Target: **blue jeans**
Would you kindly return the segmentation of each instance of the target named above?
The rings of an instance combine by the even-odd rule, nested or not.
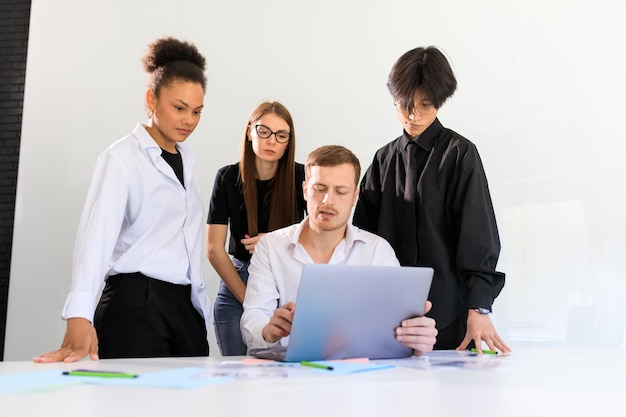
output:
[[[216,334],[217,343],[222,356],[238,356],[247,354],[247,348],[242,337],[240,327],[240,322],[243,311],[242,305],[223,282],[221,282],[215,302],[214,307],[214,326]],[[244,284],[247,283],[249,262],[242,262],[233,257],[232,261]]]

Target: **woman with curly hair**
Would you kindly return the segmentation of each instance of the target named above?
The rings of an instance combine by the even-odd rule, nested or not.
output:
[[[62,314],[67,326],[61,348],[32,359],[36,362],[75,361],[89,355],[92,360],[103,358],[196,356],[208,355],[207,326],[210,315],[210,305],[202,275],[202,245],[203,199],[194,170],[194,155],[185,142],[199,123],[206,88],[205,59],[193,44],[172,38],[160,38],[150,44],[142,63],[149,77],[145,100],[149,116],[148,122],[137,124],[131,133],[109,146],[98,158],[77,232],[72,272],[72,284]],[[105,283],[100,300],[96,306],[96,296]]]

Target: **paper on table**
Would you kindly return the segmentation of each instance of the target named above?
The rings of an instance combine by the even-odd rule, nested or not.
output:
[[[215,375],[228,376],[237,379],[257,379],[280,378],[291,378],[299,376],[305,376],[308,374],[301,371],[298,363],[292,363],[269,360],[262,359],[258,360],[245,360],[238,361],[225,361],[210,371]]]
[[[297,362],[283,362],[264,359],[249,358],[245,358],[239,361],[228,361],[224,362],[215,368],[214,373],[218,375],[231,376],[237,379],[286,378],[306,377],[312,374],[343,375],[353,373],[379,370],[393,367],[393,364],[375,364],[370,362],[369,358],[357,358],[340,360],[320,361],[312,361],[312,363],[333,367],[333,370],[318,369],[311,367],[306,367]]]
[[[278,362],[270,359],[252,358],[244,358],[238,363],[245,364],[249,364],[253,365],[267,363]]]
[[[131,386],[138,387],[165,388],[181,389],[192,388],[230,381],[232,378],[224,376],[215,376],[212,369],[208,368],[194,367],[187,367],[183,368],[179,368],[139,374],[139,377],[131,379],[83,377],[72,377],[81,379],[83,383],[99,385]]]
[[[75,379],[71,379],[63,375],[61,370],[46,370],[44,371],[38,371],[14,374],[0,375],[0,393],[31,393],[52,391],[81,384],[80,378]]]
[[[320,369],[315,369],[314,372],[319,373],[325,373],[329,375],[340,375],[361,372],[375,371],[394,367],[393,364],[378,363],[358,361],[345,360],[339,360],[335,361],[313,361],[313,363],[328,366],[333,368],[332,371]]]
[[[431,369],[445,370],[462,369],[472,369],[474,370],[499,368],[507,362],[504,359],[507,355],[478,355],[469,351],[445,350],[437,350],[429,353],[423,356],[416,356],[396,359],[376,360],[375,363],[384,364],[389,364],[401,367],[407,367],[426,370]]]
[[[48,370],[14,374],[0,375],[0,393],[30,393],[50,391],[83,384],[181,389],[197,387],[225,382],[242,378],[259,379],[271,377],[292,377],[323,373],[334,375],[340,375],[352,373],[378,370],[393,367],[393,364],[381,364],[371,363],[366,357],[357,359],[330,361],[319,361],[319,363],[334,367],[333,371],[302,367],[299,363],[284,363],[272,361],[256,361],[244,360],[240,362],[226,362],[215,368],[190,367],[143,373],[136,378],[112,378],[72,376],[63,375],[61,369]]]
[[[269,359],[253,358],[249,358],[247,357],[243,359],[238,363],[245,364],[249,364],[253,365],[267,363],[284,363],[284,362],[276,361]],[[369,363],[370,359],[366,357],[360,358],[340,359],[332,360],[332,362],[338,362],[361,363]]]
[[[366,357],[364,358],[354,358],[346,359],[332,360],[332,362],[338,362],[357,363],[370,363],[370,359]]]

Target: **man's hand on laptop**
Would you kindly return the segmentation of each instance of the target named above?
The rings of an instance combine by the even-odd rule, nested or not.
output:
[[[290,334],[294,311],[295,311],[295,302],[289,302],[283,306],[276,309],[268,324],[263,327],[262,334],[264,340],[269,343],[273,343]]]
[[[414,355],[419,356],[427,353],[433,350],[433,347],[436,341],[437,332],[434,319],[424,316],[403,320],[400,326],[396,328],[396,336],[397,340],[414,350]],[[427,300],[424,311],[425,315],[432,307],[432,303]]]

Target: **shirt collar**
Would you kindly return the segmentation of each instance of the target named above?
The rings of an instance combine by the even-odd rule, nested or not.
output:
[[[142,148],[146,149],[153,148],[159,148],[158,144],[154,140],[150,135],[144,126],[139,122],[134,129],[132,133],[136,138]]]
[[[415,141],[415,143],[423,149],[428,151],[432,148],[436,138],[438,137],[440,133],[443,128],[443,126],[437,117],[433,122],[423,133],[416,138],[412,140],[407,134],[405,130],[400,138],[398,151],[403,152],[406,148],[410,142]]]
[[[351,248],[355,241],[366,241],[363,237],[362,230],[348,222],[345,236],[343,240],[345,243],[347,248]],[[308,214],[298,225],[295,230],[291,237],[290,241],[290,245],[296,246],[299,240],[299,237],[304,227],[308,226],[309,218]]]
[[[133,130],[132,133],[142,148],[148,150],[149,154],[153,156],[153,160],[161,155],[161,149],[156,142],[141,123],[138,123]],[[176,146],[184,160],[193,162],[195,158],[193,151],[184,143],[177,143]]]
[[[308,225],[308,221],[309,219],[307,215],[298,225],[294,231],[291,237],[290,241],[290,245],[295,247],[299,241],[299,237],[305,225]]]
[[[361,229],[360,229],[348,222],[347,227],[346,233],[345,240],[347,244],[348,248],[351,248],[356,241],[360,241],[367,242],[363,237],[363,233]]]

